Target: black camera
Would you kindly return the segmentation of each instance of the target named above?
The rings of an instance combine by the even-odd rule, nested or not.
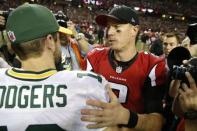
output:
[[[67,15],[64,14],[63,11],[59,11],[55,14],[53,15],[55,16],[57,21],[59,25],[67,28],[67,21],[69,21],[69,17],[68,19]]]
[[[196,83],[197,81],[197,57],[193,57],[195,58],[191,58],[186,65],[182,65],[180,66],[174,65],[174,66],[171,73],[172,79],[182,80],[183,83],[187,83],[188,85],[188,81],[185,75],[185,72],[189,72],[195,81]]]

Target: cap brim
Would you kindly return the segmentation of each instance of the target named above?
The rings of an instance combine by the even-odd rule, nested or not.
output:
[[[120,20],[116,17],[112,15],[108,15],[104,14],[102,15],[98,15],[95,20],[97,24],[102,26],[106,27],[109,19],[119,22]]]
[[[61,33],[68,35],[73,35],[73,34],[72,30],[68,29],[69,28],[65,28],[61,26],[60,26],[58,31]]]

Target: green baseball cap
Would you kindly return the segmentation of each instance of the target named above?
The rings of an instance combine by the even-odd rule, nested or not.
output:
[[[12,44],[18,44],[29,41],[46,36],[48,34],[58,32],[70,35],[74,34],[72,32],[72,31],[66,28],[59,26],[55,17],[51,11],[47,8],[41,5],[35,4],[30,4],[26,3],[18,7],[13,11],[10,14],[7,20],[6,25],[6,29],[8,36],[8,37]]]

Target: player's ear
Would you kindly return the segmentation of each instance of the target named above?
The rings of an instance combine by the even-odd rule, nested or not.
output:
[[[139,25],[135,25],[137,26],[134,26],[134,29],[137,33],[139,30]]]
[[[53,51],[54,53],[55,49],[55,42],[53,36],[50,34],[49,33],[46,37],[46,41],[45,42],[46,48]]]
[[[139,25],[133,26],[131,24],[132,28],[131,26],[132,30],[132,33],[131,34],[135,37],[137,34],[139,30]]]

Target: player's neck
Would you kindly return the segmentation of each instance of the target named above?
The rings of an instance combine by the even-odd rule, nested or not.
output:
[[[21,62],[22,64],[22,69],[32,71],[42,71],[48,69],[55,69],[55,64],[53,58],[52,60],[53,56],[42,55],[42,56],[35,58],[30,58]]]
[[[124,62],[131,60],[137,53],[137,49],[135,48],[129,48],[123,51],[114,51],[114,56],[116,60]]]

